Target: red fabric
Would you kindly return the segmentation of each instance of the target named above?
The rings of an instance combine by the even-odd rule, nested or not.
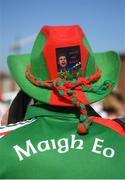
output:
[[[84,38],[84,34],[79,26],[75,25],[73,26],[44,26],[41,30],[41,31],[45,36],[47,40],[44,48],[43,49],[43,53],[46,60],[47,66],[49,71],[50,79],[54,79],[54,78],[58,77],[57,70],[56,53],[56,48],[61,48],[75,46],[80,46],[81,57],[82,69],[83,73],[84,71],[88,55],[88,51],[86,47],[83,45],[82,40]]]
[[[89,119],[97,123],[107,127],[111,129],[119,134],[124,137],[125,137],[125,131],[121,125],[115,121],[114,120],[101,118],[102,117],[89,116]]]
[[[3,132],[2,133],[1,131],[0,136],[8,135],[7,134],[13,131],[11,130]]]

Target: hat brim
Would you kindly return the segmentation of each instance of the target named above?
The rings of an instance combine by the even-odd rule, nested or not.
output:
[[[8,56],[8,65],[11,73],[13,77],[21,89],[30,96],[35,99],[41,102],[53,105],[64,106],[70,106],[73,104],[66,102],[64,102],[57,97],[55,98],[57,99],[52,98],[53,94],[52,90],[44,88],[41,88],[32,84],[26,77],[26,73],[25,73],[27,65],[30,64],[30,54],[25,54],[23,55],[14,55]],[[112,51],[108,51],[110,52],[100,53],[96,53],[94,54],[96,66],[97,65],[101,71],[101,75],[100,79],[95,83],[98,85],[99,85],[103,84],[104,80],[110,80],[114,82],[114,84],[111,88],[107,89],[104,94],[99,95],[95,93],[90,92],[86,92],[84,93],[85,99],[86,99],[85,104],[89,104],[95,102],[96,102],[102,99],[111,92],[114,86],[117,81],[119,76],[120,66],[120,62],[118,54]]]

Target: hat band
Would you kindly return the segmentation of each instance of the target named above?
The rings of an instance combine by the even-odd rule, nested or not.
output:
[[[89,78],[81,77],[76,78],[78,79],[73,79],[72,81],[66,80],[66,79],[65,75],[64,78],[56,78],[53,80],[48,81],[44,81],[41,79],[33,75],[30,70],[30,65],[28,65],[26,69],[26,77],[30,82],[36,86],[49,88],[49,89],[53,90],[58,97],[63,97],[63,99],[65,99],[69,101],[78,108],[79,108],[80,112],[80,117],[78,125],[78,133],[81,134],[86,134],[90,125],[91,125],[92,121],[88,117],[85,105],[81,98],[78,97],[78,93],[76,92],[80,91],[84,93],[85,92],[92,92],[100,95],[105,93],[114,83],[113,81],[109,80],[105,80],[102,84],[98,86],[96,85],[92,85],[92,82],[96,82],[101,76],[101,73],[98,67],[96,70],[96,73],[91,75]]]

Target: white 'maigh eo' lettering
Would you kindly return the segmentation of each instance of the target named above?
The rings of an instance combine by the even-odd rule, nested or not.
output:
[[[15,149],[17,156],[18,154],[19,161],[21,161],[25,158],[23,157],[30,157],[30,156],[39,152],[43,152],[53,149],[53,150],[57,149],[57,152],[60,153],[65,153],[69,151],[69,148],[73,149],[77,149],[82,150],[84,148],[83,145],[83,140],[81,139],[76,139],[75,135],[71,135],[71,142],[70,144],[68,138],[64,138],[60,139],[56,142],[56,140],[54,139],[41,141],[37,143],[36,148],[34,146],[31,141],[32,140],[27,140],[25,145],[25,150],[18,145],[13,146],[14,150]]]
[[[106,157],[110,158],[114,157],[115,153],[115,150],[111,148],[107,147],[107,148],[102,149],[103,145],[102,145],[104,142],[104,140],[97,138],[96,137],[92,150],[92,152],[99,154],[101,154]]]
[[[81,149],[82,150],[83,149],[83,140],[80,139],[75,139],[75,135],[72,135],[72,143],[71,143],[71,148],[75,149],[74,148],[76,149]],[[75,148],[75,146],[77,143],[78,145],[76,146],[76,148]],[[78,143],[79,143],[79,144]]]
[[[38,143],[37,147],[40,152],[43,152],[47,150],[50,150],[50,148],[48,140],[44,141],[42,141]],[[45,146],[45,147],[44,148],[44,146]]]
[[[68,152],[69,148],[68,139],[67,138],[63,138],[57,141],[59,142],[57,142],[59,149],[58,147],[58,152],[61,153],[63,153]]]
[[[114,157],[115,153],[114,149],[110,148],[105,148],[103,151],[103,155],[106,157],[110,158]],[[109,153],[108,154],[108,152],[109,152]]]
[[[23,158],[21,154],[21,153],[27,157],[30,157],[31,155],[30,151],[32,151],[33,154],[36,154],[37,152],[33,145],[32,146],[31,140],[27,140],[26,143],[26,150],[23,150],[20,146],[16,145],[12,147],[15,149],[15,150],[18,156],[20,161],[24,159]]]
[[[53,139],[41,141],[34,145],[33,144],[31,140],[27,140],[25,143],[25,146],[22,146],[25,148],[23,148],[18,145],[13,146],[14,149],[18,157],[19,161],[25,160],[23,159],[26,157],[30,157],[30,156],[35,154],[39,152],[43,152],[51,150],[57,150],[58,153],[65,153],[69,151],[69,149],[83,150],[84,148],[84,141],[81,139],[76,139],[76,137],[75,135],[71,135],[71,139],[65,138],[64,138],[57,140]],[[97,154],[102,155],[105,157],[110,158],[114,157],[115,153],[115,150],[112,148],[108,148],[110,147],[103,148],[104,139],[95,138],[95,140],[92,148],[92,152]]]
[[[96,137],[94,144],[93,149],[92,147],[92,152],[99,154],[101,154],[101,150],[97,150],[97,148],[102,148],[102,145],[99,145],[98,141],[99,142],[103,142],[105,141],[97,138]]]

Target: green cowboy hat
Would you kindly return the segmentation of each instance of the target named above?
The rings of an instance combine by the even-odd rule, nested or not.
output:
[[[64,106],[73,106],[73,104],[77,103],[76,99],[80,99],[78,100],[85,105],[98,101],[102,99],[111,92],[117,81],[120,69],[120,61],[119,57],[117,53],[112,51],[101,53],[93,53],[85,35],[78,24],[73,26],[44,26],[40,31],[35,41],[31,54],[17,55],[12,55],[8,57],[8,65],[13,77],[21,89],[30,96],[35,99],[41,102],[53,105]]]

